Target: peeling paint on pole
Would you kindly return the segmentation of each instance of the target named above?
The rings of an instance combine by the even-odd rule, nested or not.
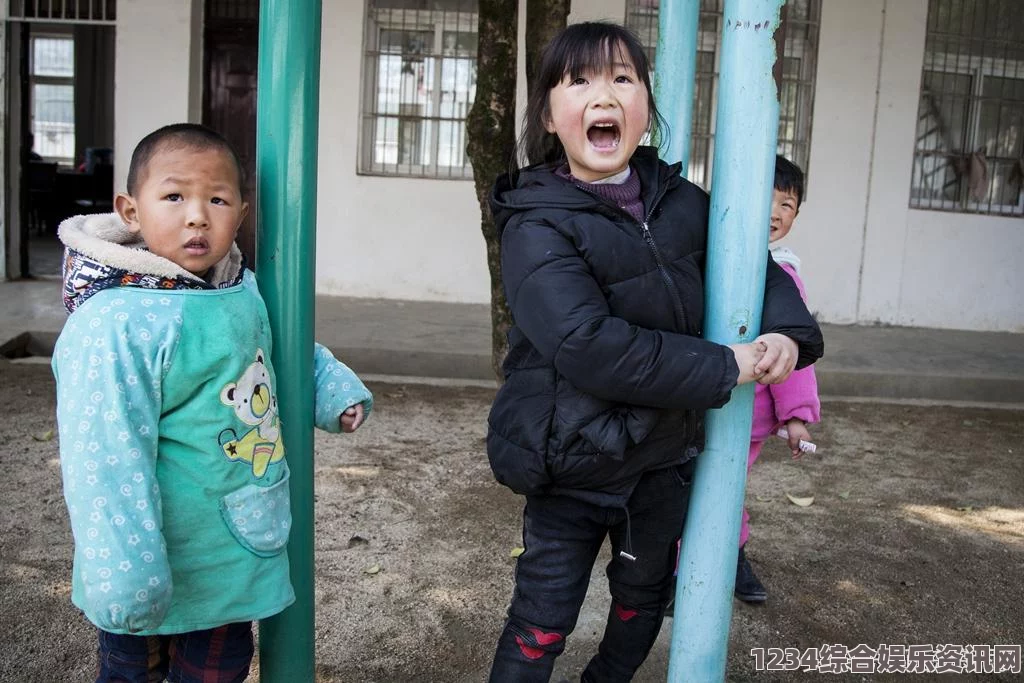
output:
[[[721,64],[707,257],[705,337],[722,344],[750,341],[758,335],[762,309],[778,117],[778,90],[772,73],[776,55],[774,39],[783,0],[726,0],[721,47]],[[750,384],[734,389],[730,403],[718,410],[708,411],[706,422],[707,446],[697,461],[678,572],[677,592],[668,681],[715,682],[724,680],[753,404],[754,386]]]

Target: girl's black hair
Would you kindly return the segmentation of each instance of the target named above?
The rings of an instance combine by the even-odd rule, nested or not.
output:
[[[557,136],[546,130],[545,123],[550,118],[549,93],[567,74],[574,79],[586,72],[602,71],[616,63],[630,61],[647,90],[652,140],[661,140],[661,131],[667,131],[666,123],[656,107],[650,77],[650,65],[639,39],[628,29],[620,25],[607,22],[585,22],[570,25],[552,39],[543,50],[539,69],[534,79],[524,115],[522,131],[517,144],[517,158],[521,166],[543,163],[554,164],[566,160],[565,151]]]
[[[796,164],[781,155],[777,155],[776,160],[774,178],[774,189],[784,192],[790,192],[797,196],[798,207],[802,204],[804,197],[804,173]]]

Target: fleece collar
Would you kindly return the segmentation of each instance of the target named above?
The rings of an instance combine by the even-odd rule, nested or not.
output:
[[[129,231],[116,213],[74,216],[64,221],[57,232],[66,249],[63,269],[65,306],[69,313],[96,292],[112,287],[127,286],[155,289],[213,289],[234,286],[241,281],[244,268],[241,252],[234,244],[228,254],[213,267],[208,280],[200,278],[167,259],[149,252],[140,236]]]
[[[791,266],[798,275],[800,271],[800,259],[792,250],[787,247],[780,246],[770,248],[771,255],[774,261],[780,265],[787,264]]]

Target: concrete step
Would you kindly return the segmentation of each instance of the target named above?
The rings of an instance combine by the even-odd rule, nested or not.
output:
[[[892,327],[852,326],[823,324],[827,355],[816,365],[821,395],[886,400],[914,400],[1024,405],[1024,334]],[[492,381],[490,307],[482,304],[460,304],[317,296],[316,338],[361,374],[426,377],[481,381]],[[66,317],[61,302],[61,286],[56,279],[0,283],[0,355],[5,347],[8,356],[47,355]]]

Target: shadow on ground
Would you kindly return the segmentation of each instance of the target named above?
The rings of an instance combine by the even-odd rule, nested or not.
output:
[[[772,596],[762,608],[735,603],[730,642],[730,681],[801,681],[807,674],[756,671],[751,648],[805,648],[831,644],[1020,644],[1024,639],[1020,584],[1024,555],[1024,419],[1019,411],[828,402],[823,409],[825,424],[813,432],[820,452],[794,463],[779,443],[765,449],[747,490],[753,530],[748,552]],[[508,553],[519,544],[521,500],[492,481],[483,450],[485,422],[492,393],[489,389],[370,383],[378,401],[372,420],[354,436],[316,435],[317,679],[326,683],[483,681],[511,589],[514,564]],[[87,681],[94,672],[92,630],[69,602],[71,541],[62,500],[53,417],[53,383],[47,365],[0,362],[0,453],[5,473],[0,521],[0,610],[6,625],[5,647],[0,648],[0,682]],[[608,606],[602,566],[597,566],[585,609],[556,674],[574,680],[596,647]],[[669,621],[637,681],[664,681],[671,625]],[[815,497],[811,507],[796,507],[785,494]],[[857,680],[899,680],[868,674]],[[1009,673],[977,680],[1012,680]]]

